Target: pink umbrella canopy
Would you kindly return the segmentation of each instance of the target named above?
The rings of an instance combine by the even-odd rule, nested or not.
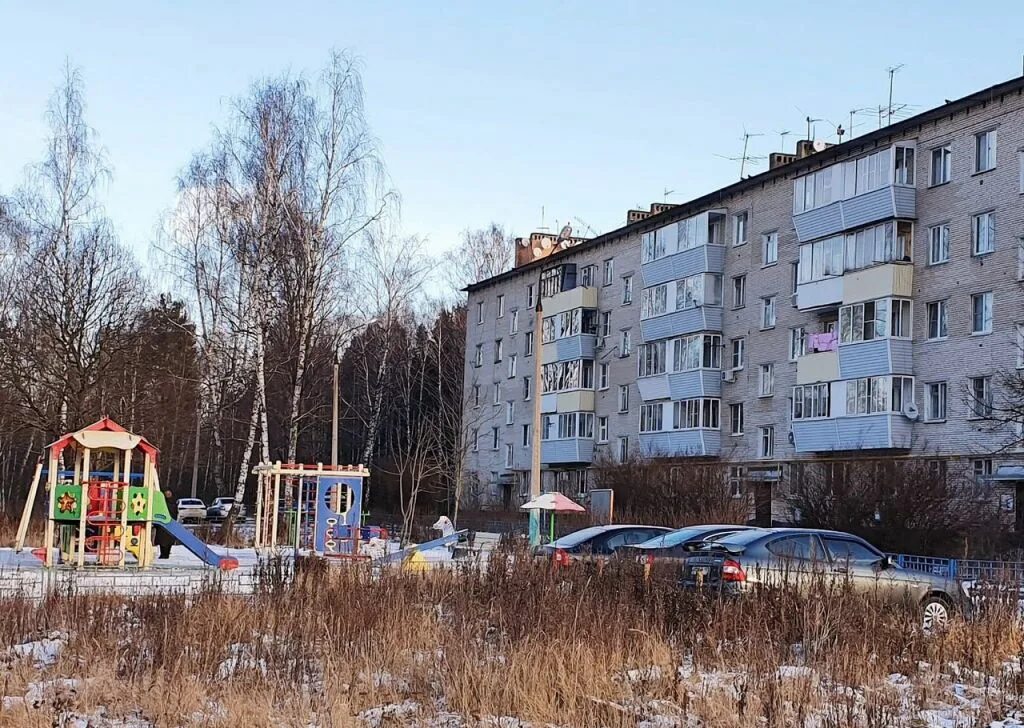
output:
[[[539,496],[521,506],[521,510],[544,510],[558,513],[585,512],[586,509],[564,495],[558,492],[550,492]]]

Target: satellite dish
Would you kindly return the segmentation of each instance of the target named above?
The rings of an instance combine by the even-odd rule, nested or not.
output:
[[[919,411],[915,403],[909,402],[903,409],[903,415],[908,419],[912,421],[917,421],[919,417]]]
[[[817,140],[817,139],[812,142],[812,147],[815,152],[823,151],[826,147],[826,143],[822,140]]]

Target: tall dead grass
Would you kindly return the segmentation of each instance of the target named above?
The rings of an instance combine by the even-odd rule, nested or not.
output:
[[[725,727],[801,725],[812,714],[821,726],[889,726],[910,702],[925,707],[939,693],[938,675],[954,669],[993,692],[983,715],[1000,716],[1010,697],[1024,694],[1020,670],[1007,666],[1007,659],[1021,660],[1021,630],[1011,610],[994,607],[973,622],[957,622],[944,634],[923,635],[915,605],[880,602],[870,595],[823,587],[809,595],[781,590],[752,599],[732,600],[682,592],[663,574],[646,581],[632,563],[614,565],[599,572],[585,568],[554,572],[525,558],[495,560],[490,569],[416,574],[331,568],[318,561],[301,563],[291,584],[272,578],[258,595],[242,598],[215,593],[143,598],[60,596],[39,604],[10,599],[0,604],[0,650],[30,639],[66,635],[67,647],[44,677],[80,678],[73,690],[56,690],[37,707],[22,704],[0,712],[0,726],[52,726],[71,709],[80,714],[138,715],[156,725],[302,726],[409,725],[446,711],[473,725],[486,716],[513,716],[530,722],[569,726],[630,726],[655,715]],[[0,683],[6,696],[22,695],[42,677],[30,661],[10,659]],[[896,673],[907,676],[908,685],[893,683]]]

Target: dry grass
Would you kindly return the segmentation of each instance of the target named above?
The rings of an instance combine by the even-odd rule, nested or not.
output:
[[[947,694],[950,679],[964,683],[979,725],[1016,707],[1024,688],[1020,670],[1007,665],[1007,659],[1020,661],[1022,633],[1011,610],[995,609],[972,623],[957,622],[946,634],[922,635],[913,606],[882,604],[865,595],[820,592],[809,596],[780,591],[755,600],[727,601],[679,592],[668,578],[647,581],[629,564],[595,573],[583,568],[557,574],[522,559],[509,568],[478,572],[388,573],[377,579],[366,571],[328,568],[321,562],[305,563],[290,586],[269,578],[265,592],[247,599],[216,594],[133,599],[62,596],[43,604],[0,602],[0,649],[58,631],[67,633],[67,647],[43,677],[30,661],[11,659],[1,678],[3,695],[21,696],[42,679],[81,678],[75,689],[50,691],[36,707],[14,705],[0,713],[0,726],[60,726],[68,712],[96,715],[102,705],[110,716],[140,716],[155,726],[223,726],[476,725],[490,716],[514,716],[537,725],[632,726],[655,715],[716,726],[911,726],[898,717],[925,709]],[[450,713],[448,723],[431,723],[438,713]]]

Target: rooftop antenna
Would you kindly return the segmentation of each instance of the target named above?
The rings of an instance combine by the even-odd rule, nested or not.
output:
[[[887,124],[891,124],[891,122],[893,111],[893,94],[894,76],[906,65],[901,63],[895,66],[891,66],[886,69],[889,75],[888,115],[887,118]]]
[[[574,220],[578,223],[589,233],[591,237],[599,237],[601,233],[595,229],[589,224],[578,216],[574,216]]]
[[[806,138],[809,142],[814,140],[814,129],[812,125],[817,122],[821,121],[824,119],[816,118],[812,118],[808,115],[806,118],[807,128],[807,136]]]
[[[667,202],[667,198],[671,195],[673,195],[677,192],[674,190],[670,190],[667,188],[663,188],[663,202]]]
[[[785,142],[785,137],[791,134],[792,132],[788,130],[783,131],[776,131],[775,133],[779,135],[780,139],[779,146],[779,152],[785,153],[786,149]]]
[[[542,205],[541,210],[541,222],[537,232],[549,230],[545,223],[545,206]]]
[[[854,130],[857,125],[854,120],[855,115],[873,112],[873,109],[868,107],[862,107],[849,110],[850,122],[849,129],[850,137],[852,140]]]

